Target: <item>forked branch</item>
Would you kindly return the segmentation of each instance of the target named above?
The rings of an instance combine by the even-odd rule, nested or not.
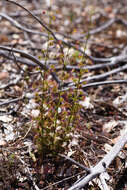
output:
[[[107,153],[101,161],[96,165],[92,168],[90,169],[91,173],[86,176],[78,180],[73,186],[68,189],[69,190],[78,190],[82,188],[89,182],[95,178],[99,176],[103,173],[104,173],[111,163],[115,158],[127,142],[127,132],[122,136],[120,138],[117,142],[112,148],[109,153]]]

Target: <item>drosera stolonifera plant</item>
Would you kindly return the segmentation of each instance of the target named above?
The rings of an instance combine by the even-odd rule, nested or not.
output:
[[[75,132],[76,127],[78,127],[80,120],[80,116],[79,111],[82,106],[78,103],[83,97],[83,91],[81,91],[81,79],[83,75],[87,71],[80,69],[76,74],[73,69],[67,73],[66,68],[66,64],[74,64],[78,61],[78,65],[81,69],[83,65],[84,66],[85,59],[83,55],[79,52],[70,48],[64,48],[63,46],[63,51],[60,52],[58,57],[60,62],[63,66],[63,70],[58,72],[60,80],[64,82],[71,79],[74,83],[76,88],[72,89],[71,88],[67,91],[62,91],[58,83],[54,82],[50,76],[51,70],[55,72],[55,66],[50,66],[50,72],[47,70],[41,72],[41,76],[42,80],[41,85],[41,89],[42,95],[36,95],[37,101],[39,104],[40,115],[36,118],[37,122],[34,139],[37,146],[39,152],[45,157],[47,154],[51,156],[57,155],[57,154],[66,150],[67,146],[72,139]],[[47,50],[42,50],[43,57],[45,57],[45,65],[47,65],[47,61],[50,57],[50,50],[52,45],[56,46],[53,39],[49,32],[48,41]],[[85,52],[87,48],[86,44],[85,44],[83,48],[84,52]],[[50,17],[49,24],[51,25],[52,17]],[[87,43],[89,35],[86,35],[86,42]],[[73,52],[70,54],[71,50]]]

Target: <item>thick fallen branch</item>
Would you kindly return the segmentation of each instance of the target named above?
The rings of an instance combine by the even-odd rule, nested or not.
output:
[[[88,35],[92,35],[100,32],[104,30],[110,26],[114,23],[115,23],[117,19],[115,18],[113,18],[109,20],[100,26],[92,30],[91,30],[88,32],[84,34],[79,36],[78,39],[75,39],[78,40],[81,38],[83,38],[87,36]]]
[[[0,103],[0,106],[7,105],[11,103],[14,103],[24,99],[24,95],[23,97],[21,97],[13,99],[3,102]]]
[[[19,62],[19,63],[34,67],[37,67],[38,63],[37,65],[36,63],[32,61],[27,58],[26,60],[26,58],[22,58],[15,56],[17,62]],[[58,64],[58,61],[56,60],[45,60],[47,61],[43,60],[40,60],[40,62],[42,65],[46,65],[45,64],[49,66],[50,65]],[[14,56],[8,55],[10,54],[5,53],[5,51],[0,50],[0,56],[1,56],[10,60],[14,60]]]
[[[85,34],[79,36],[76,40],[79,40],[81,42],[86,42],[84,41],[86,40],[82,39],[88,35],[93,35],[98,33],[106,29],[111,26],[111,25],[115,23],[119,23],[124,25],[127,26],[127,24],[126,20],[118,18],[113,18],[109,20],[103,24],[96,28],[91,30],[90,31],[85,33]]]
[[[121,136],[117,143],[113,146],[110,152],[106,154],[102,160],[96,165],[94,166],[96,167],[91,168],[90,174],[89,174],[86,176],[78,180],[73,186],[68,189],[69,190],[78,190],[82,188],[89,182],[103,173],[104,173],[111,163],[119,153],[122,149],[126,143],[127,141],[127,132],[122,136]]]
[[[96,75],[91,76],[80,80],[80,84],[82,84],[84,82],[88,82],[92,81],[90,82],[97,81],[98,81],[106,78],[111,75],[118,73],[122,71],[127,70],[127,64],[125,65],[120,67],[116,69],[114,69],[108,72],[102,74]],[[67,86],[68,84],[68,87],[72,87],[76,85],[75,84],[74,82],[71,82],[67,84],[63,84],[63,86]]]
[[[15,20],[13,19],[9,16],[4,13],[0,13],[0,17],[2,17],[9,21],[12,25],[21,30],[25,32],[31,33],[34,34],[43,36],[48,37],[48,34],[40,32],[26,28],[21,25]]]
[[[80,89],[84,89],[86,91],[87,88],[100,86],[103,85],[118,84],[126,84],[127,82],[127,80],[125,79],[121,80],[114,80],[108,81],[94,82],[88,84],[82,85],[81,84]],[[70,86],[72,87],[65,87],[61,90],[59,91],[66,91],[70,89],[75,89],[78,87],[74,86]]]
[[[85,70],[91,70],[102,69],[107,67],[111,67],[116,65],[121,62],[127,62],[127,55],[122,53],[121,55],[112,57],[110,58],[108,58],[109,63],[98,64],[87,66],[83,66],[81,67],[77,66],[67,65],[63,68],[67,70],[73,70],[71,69],[78,70],[82,70],[80,69]],[[63,67],[58,65],[55,69],[57,70],[62,69],[62,68]],[[105,57],[105,62],[107,62],[107,60]]]
[[[124,81],[124,79],[122,80],[113,80],[109,81],[95,82],[89,84],[83,85],[82,84],[82,88],[85,89],[91,87],[95,87],[103,85],[117,84],[126,84],[127,82],[126,78]]]
[[[19,53],[21,57],[27,58],[28,59],[32,61],[38,65],[39,67],[40,65],[40,68],[46,71],[50,70],[49,69],[49,67],[45,64],[43,64],[43,63],[38,60],[40,59],[38,59],[32,55],[25,52],[24,51],[13,48],[13,49],[9,47],[4,46],[0,46],[0,49],[3,50],[16,53]],[[58,79],[58,78],[54,72],[50,72],[54,80],[59,84],[62,82]]]
[[[9,13],[10,18],[11,17],[24,17],[29,15],[30,14],[25,11],[15,11],[17,12]],[[35,15],[40,15],[42,13],[42,9],[38,9],[36,10],[32,10],[32,13]]]

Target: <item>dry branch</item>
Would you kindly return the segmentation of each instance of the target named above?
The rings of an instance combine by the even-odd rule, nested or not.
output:
[[[36,19],[39,24],[40,22],[41,26],[42,26],[51,34],[56,41],[58,41],[58,40],[53,31],[43,22],[41,21],[43,20],[41,20],[30,11],[20,4],[14,1],[8,0],[6,0],[6,1],[14,4],[20,7],[30,14],[30,15]]]
[[[82,35],[80,35],[80,36],[78,39],[79,40],[79,38],[84,38],[84,37],[88,35],[92,35],[100,32],[104,30],[110,26],[114,23],[116,23],[114,22],[118,19],[115,18],[113,18],[109,20],[100,26],[92,30],[91,30],[88,32]],[[77,39],[76,39],[76,40],[77,40]]]
[[[11,103],[13,103],[17,102],[21,100],[23,100],[24,97],[21,97],[17,98],[3,102],[0,103],[0,106],[7,105]]]
[[[96,165],[92,168],[91,169],[91,173],[84,177],[78,180],[73,186],[68,189],[69,190],[78,190],[85,186],[85,185],[96,177],[97,177],[101,174],[104,173],[111,163],[119,153],[122,149],[126,143],[127,141],[127,132],[122,136],[121,136],[119,140],[117,142],[112,148],[109,153],[107,153],[101,161]]]
[[[39,67],[40,65],[40,68],[46,71],[50,70],[49,69],[49,67],[41,62],[38,60],[40,59],[38,59],[32,55],[25,52],[24,51],[13,48],[13,49],[9,47],[4,46],[0,46],[0,49],[3,50],[11,52],[19,53],[21,57],[27,58],[28,59],[32,61],[38,65]],[[54,72],[50,72],[54,80],[59,84],[62,82],[58,79],[58,78]]]
[[[25,32],[26,32],[39,35],[43,36],[48,37],[48,34],[40,32],[26,28],[22,26],[15,20],[11,18],[11,17],[4,13],[0,13],[0,17],[2,17],[9,21],[9,22],[17,28]]]
[[[15,56],[17,62],[19,62],[19,63],[34,67],[38,66],[39,65],[35,63],[37,62],[32,61],[27,58],[26,60],[26,58],[22,58]],[[10,60],[14,60],[14,56],[8,55],[10,54],[5,53],[5,51],[0,50],[0,56],[1,56]],[[51,65],[58,64],[58,61],[54,60],[46,60],[46,65]],[[40,63],[43,65],[45,65],[45,60],[40,60]]]
[[[114,69],[110,71],[103,74],[95,75],[88,77],[84,79],[80,80],[80,84],[84,82],[97,81],[104,79],[109,76],[117,73],[122,71],[127,70],[127,64],[125,65],[120,67],[116,69]],[[69,84],[68,82],[68,87],[72,87],[76,85],[75,84],[74,82],[70,82]]]

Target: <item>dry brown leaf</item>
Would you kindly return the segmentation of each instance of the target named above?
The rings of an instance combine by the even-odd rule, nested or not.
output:
[[[7,72],[0,72],[0,80],[1,80],[5,79],[9,77],[9,73]]]
[[[1,34],[0,37],[0,43],[5,42],[9,42],[9,40],[7,36],[3,34]]]
[[[111,13],[112,11],[112,6],[108,6],[106,7],[105,8],[105,12],[107,13]]]

